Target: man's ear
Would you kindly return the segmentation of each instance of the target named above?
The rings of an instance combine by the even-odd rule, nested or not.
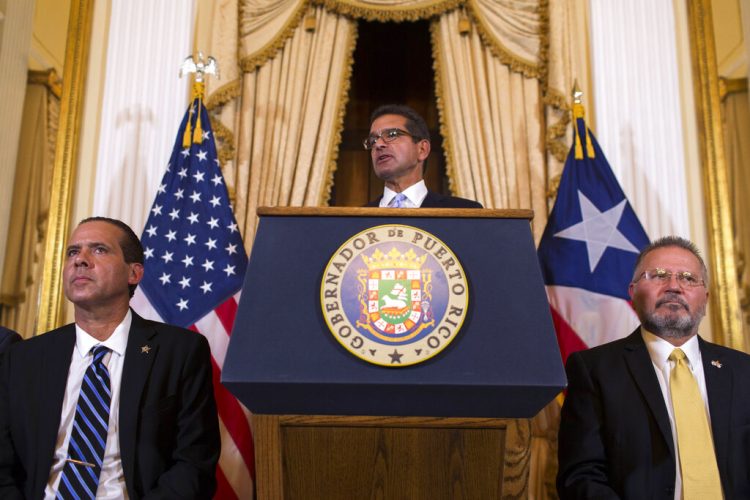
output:
[[[418,142],[418,160],[422,162],[428,157],[431,150],[431,146],[429,141],[424,139]]]
[[[628,293],[631,300],[632,301],[634,293],[635,283],[631,282],[629,285],[628,289]]]
[[[143,264],[137,263],[129,263],[129,270],[128,285],[136,285],[142,280],[144,273],[144,268]]]

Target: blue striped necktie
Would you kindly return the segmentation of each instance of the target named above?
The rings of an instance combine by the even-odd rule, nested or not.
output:
[[[111,398],[109,373],[102,360],[111,349],[97,344],[93,349],[93,360],[85,372],[78,399],[68,450],[68,457],[64,466],[56,498],[61,499],[95,498],[107,439],[110,403]]]

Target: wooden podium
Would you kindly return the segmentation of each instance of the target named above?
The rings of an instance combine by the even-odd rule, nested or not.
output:
[[[530,210],[413,209],[261,208],[258,229],[221,380],[252,412],[258,499],[395,499],[526,498],[530,455],[530,419],[562,389],[566,383],[529,225]],[[368,363],[349,352],[332,335],[321,312],[321,284],[324,269],[342,243],[368,228],[387,226],[418,228],[433,235],[450,248],[462,264],[469,287],[468,313],[458,334],[447,348],[423,363],[396,368]]]

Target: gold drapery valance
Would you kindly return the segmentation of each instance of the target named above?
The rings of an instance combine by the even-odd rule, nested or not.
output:
[[[276,55],[298,27],[313,4],[324,6],[328,11],[356,19],[385,22],[413,21],[432,18],[459,8],[464,9],[473,22],[482,40],[496,57],[513,69],[529,77],[539,77],[544,74],[546,53],[543,49],[546,41],[545,23],[548,18],[548,3],[544,0],[368,0],[244,0],[239,5],[239,65],[243,72],[252,71]]]

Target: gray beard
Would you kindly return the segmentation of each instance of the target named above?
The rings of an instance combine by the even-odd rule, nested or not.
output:
[[[693,335],[696,331],[702,315],[696,318],[691,315],[678,317],[671,316],[667,317],[657,314],[647,314],[642,320],[642,325],[649,331],[660,337],[678,339],[687,338]]]
[[[689,315],[685,316],[676,316],[668,313],[646,312],[639,314],[642,325],[649,331],[660,337],[665,338],[680,339],[687,338],[697,333],[698,327],[705,314],[705,306],[693,312],[688,307],[687,302],[683,299],[667,293],[662,300],[656,303],[657,309],[662,301],[673,300],[678,300],[683,306]]]

